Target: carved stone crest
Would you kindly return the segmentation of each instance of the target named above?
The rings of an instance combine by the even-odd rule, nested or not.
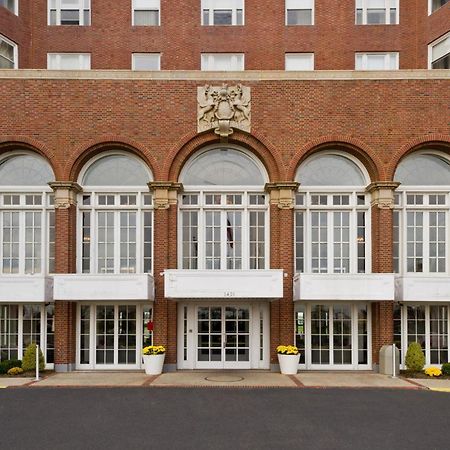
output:
[[[202,132],[214,128],[215,133],[224,139],[233,133],[233,128],[239,129],[245,131],[250,132],[251,118],[251,104],[250,87],[241,86],[241,84],[230,86],[224,83],[221,87],[207,85],[202,87],[198,87],[198,112],[197,116],[198,132]]]

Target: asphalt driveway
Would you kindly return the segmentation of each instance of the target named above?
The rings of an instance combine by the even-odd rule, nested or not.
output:
[[[109,449],[348,449],[448,449],[450,440],[450,394],[420,390],[346,389],[313,389],[151,388],[51,388],[29,389],[14,388],[0,390],[0,449]]]

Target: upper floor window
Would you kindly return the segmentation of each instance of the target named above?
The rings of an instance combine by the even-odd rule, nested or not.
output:
[[[6,155],[0,161],[0,274],[33,274],[54,272],[54,219],[53,194],[47,183],[54,180],[53,170],[43,158],[33,154],[24,152]]]
[[[14,69],[18,68],[17,46],[18,45],[1,35],[0,36],[0,69]]]
[[[296,178],[301,184],[296,198],[295,215],[295,268],[297,272],[316,273],[365,273],[370,271],[370,202],[365,190],[369,180],[368,175],[360,164],[338,153],[326,152],[309,158],[299,167]]]
[[[160,26],[160,0],[132,0],[132,26]]]
[[[73,25],[86,26],[91,24],[90,15],[90,0],[48,0],[48,25]]]
[[[285,53],[285,70],[290,71],[301,71],[314,70],[314,53]]]
[[[450,0],[428,0],[429,6],[429,15],[449,2]]]
[[[450,32],[448,34],[429,45],[429,69],[450,69]]]
[[[244,0],[202,0],[201,4],[202,14],[202,25],[244,25]]]
[[[90,70],[90,53],[47,53],[47,68],[50,70]]]
[[[132,70],[150,70],[148,71],[156,70],[160,70],[160,53],[132,53]]]
[[[18,15],[18,0],[0,0],[0,6],[2,6],[8,9],[13,13],[17,15]]]
[[[239,71],[244,70],[244,54],[232,53],[205,53],[201,55],[201,70],[208,71]]]
[[[267,177],[264,169],[260,163],[241,150],[225,147],[206,150],[195,156],[186,164],[179,179],[185,188],[180,200],[179,235],[180,251],[179,267],[185,269],[268,269],[268,247],[269,241],[268,212],[268,198],[264,191],[264,187]]]
[[[147,184],[152,178],[151,173],[142,161],[127,154],[118,152],[113,154],[101,155],[88,165],[80,175],[80,183],[83,187],[83,193],[79,194],[78,243],[78,272],[102,274],[107,273],[146,273],[152,271],[152,243],[153,215],[152,197],[148,190]]]
[[[449,235],[450,185],[450,162],[446,156],[437,152],[425,151],[407,156],[399,165],[394,176],[394,180],[401,183],[395,196],[394,223],[394,268],[396,272],[405,273],[448,273]]]
[[[285,0],[286,16],[286,25],[314,25],[314,0]]]
[[[369,53],[355,53],[355,70],[398,70],[399,66],[399,56],[398,52],[373,52]]]
[[[383,24],[399,24],[399,0],[356,0],[356,24],[360,25],[362,24],[366,25]]]

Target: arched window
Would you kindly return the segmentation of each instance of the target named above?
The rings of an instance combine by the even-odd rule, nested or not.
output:
[[[365,189],[369,182],[368,174],[360,163],[344,154],[330,151],[320,153],[307,159],[298,169],[296,179],[301,184],[296,198],[295,231],[295,261],[296,271],[310,273],[364,273],[369,271],[369,241],[370,233],[368,227],[369,204]]]
[[[54,181],[53,171],[48,163],[40,156],[30,153],[15,152],[3,156],[0,160],[0,247],[1,262],[0,274],[43,274],[54,271],[54,217],[52,192],[47,183]]]
[[[185,188],[181,197],[179,237],[180,246],[180,267],[184,269],[264,269],[268,267],[268,200],[264,190],[267,174],[262,164],[243,150],[227,146],[211,148],[197,153],[185,166],[180,176],[180,180]]]
[[[84,273],[137,273],[152,272],[152,198],[148,191],[147,183],[153,179],[150,171],[140,159],[125,153],[116,152],[101,155],[89,163],[80,174],[79,182],[83,189],[79,202],[79,215],[80,232],[78,271]]]
[[[394,180],[401,183],[395,198],[394,225],[394,264],[396,272],[431,273],[448,273],[448,235],[449,231],[448,222],[450,182],[450,160],[444,155],[437,152],[426,151],[413,154],[401,161],[395,173]]]

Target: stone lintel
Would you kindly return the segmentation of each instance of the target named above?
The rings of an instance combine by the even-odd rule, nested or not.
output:
[[[372,197],[371,202],[371,206],[378,206],[379,209],[394,209],[394,192],[398,187],[401,183],[390,181],[379,181],[369,184],[366,188],[366,192],[370,193]]]
[[[266,183],[265,189],[270,195],[270,204],[277,205],[279,209],[293,209],[295,204],[295,194],[297,191],[300,183],[296,182],[292,182],[282,182]]]
[[[155,209],[168,209],[172,205],[176,205],[178,192],[183,191],[183,184],[176,182],[153,181],[148,183],[148,185],[150,192],[153,192],[153,201]]]
[[[72,206],[77,204],[77,194],[82,192],[82,188],[78,183],[69,181],[57,181],[48,183],[54,192],[54,205],[55,209],[67,209]]]

